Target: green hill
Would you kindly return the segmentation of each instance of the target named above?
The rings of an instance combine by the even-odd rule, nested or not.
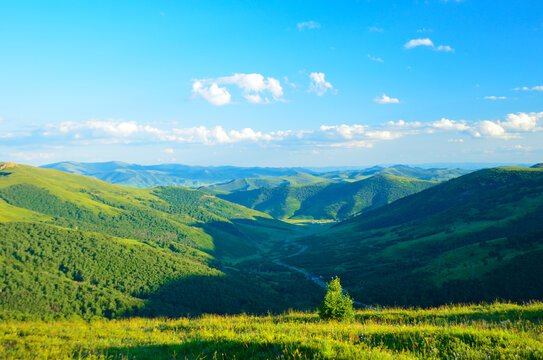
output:
[[[293,175],[280,176],[253,178],[242,178],[233,180],[225,183],[215,184],[201,189],[201,190],[219,194],[224,193],[228,193],[238,191],[246,191],[264,188],[270,188],[288,185],[302,185],[313,184],[329,180],[322,177],[306,173],[300,172]]]
[[[446,182],[336,225],[326,232],[306,239],[307,251],[288,259],[288,263],[326,277],[338,275],[356,299],[365,303],[430,305],[439,303],[490,300],[500,298],[518,301],[543,298],[543,222],[543,170],[523,168],[495,168],[478,171]]]
[[[3,274],[0,280],[0,317],[65,317],[70,316],[95,317],[111,317],[132,314],[172,316],[205,312],[227,313],[245,311],[254,312],[279,311],[295,304],[307,304],[312,284],[308,282],[299,291],[295,289],[286,297],[282,287],[292,285],[289,281],[300,281],[299,277],[291,276],[282,283],[262,280],[262,276],[244,272],[232,265],[241,259],[254,257],[269,238],[292,232],[291,226],[272,219],[267,215],[195,190],[172,187],[142,189],[122,187],[86,177],[53,170],[13,164],[0,164],[0,262]]]
[[[436,184],[435,182],[404,178],[391,175],[375,175],[365,179],[353,182],[328,183],[324,182],[308,185],[299,186],[294,185],[280,186],[273,188],[263,188],[247,191],[239,191],[228,194],[219,194],[220,198],[236,203],[267,213],[276,218],[289,219],[344,219],[361,212],[385,205],[400,198],[423,190]]]

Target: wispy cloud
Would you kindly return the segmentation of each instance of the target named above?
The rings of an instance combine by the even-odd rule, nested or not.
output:
[[[309,75],[310,81],[309,92],[315,92],[319,97],[330,91],[335,94],[337,93],[337,90],[333,87],[331,83],[325,80],[325,74],[321,72],[314,72]]]
[[[543,91],[543,85],[538,86],[528,87],[526,86],[514,88],[515,91],[521,91],[519,90],[526,91]]]
[[[384,62],[382,58],[378,57],[375,57],[370,54],[368,54],[368,58],[373,61],[382,63]]]
[[[504,100],[508,98],[504,96],[503,96],[484,96],[483,99],[490,100]]]
[[[315,29],[319,29],[321,26],[321,24],[315,21],[311,20],[312,21],[301,22],[297,24],[297,27],[299,31],[302,31],[307,29],[310,30]]]
[[[380,104],[395,104],[400,103],[399,99],[390,97],[385,94],[381,95],[383,96],[374,99],[373,101]]]
[[[410,40],[404,44],[404,48],[408,49],[412,49],[418,47],[429,47],[435,50],[435,51],[448,52],[454,52],[454,50],[451,46],[447,45],[443,45],[435,46],[435,45],[431,39],[427,38],[420,38],[418,39],[414,39]]]
[[[454,49],[448,45],[439,45],[436,49],[437,51],[450,52],[454,52]]]
[[[248,102],[258,104],[265,103],[269,103],[282,100],[283,90],[279,80],[271,77],[266,78],[262,75],[257,73],[248,74],[238,73],[231,76],[208,79],[199,79],[193,80],[192,91],[194,96],[200,96],[212,105],[221,106],[232,103],[232,96],[225,85],[235,85],[242,90],[242,95]],[[266,96],[268,94],[272,96]]]
[[[382,28],[380,28],[376,26],[373,26],[368,29],[371,32],[382,32],[385,30]]]

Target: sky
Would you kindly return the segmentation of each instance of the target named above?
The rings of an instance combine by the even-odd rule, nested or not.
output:
[[[477,163],[543,163],[543,2],[539,0],[513,1],[490,0],[256,1],[50,1],[0,0],[0,160],[36,165],[65,161],[95,162],[116,160],[142,164],[175,163],[194,165],[276,166],[369,166],[380,164]]]

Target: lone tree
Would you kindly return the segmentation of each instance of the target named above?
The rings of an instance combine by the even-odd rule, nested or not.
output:
[[[327,285],[327,292],[323,301],[318,309],[319,317],[326,320],[330,319],[341,320],[352,320],[354,314],[353,307],[353,301],[347,293],[344,294],[340,283],[340,279],[336,275]]]

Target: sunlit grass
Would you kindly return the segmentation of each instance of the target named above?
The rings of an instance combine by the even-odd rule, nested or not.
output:
[[[449,359],[453,358],[470,359],[541,359],[543,355],[543,303],[523,305],[497,304],[462,306],[448,306],[432,309],[391,309],[357,311],[354,323],[328,322],[320,321],[315,313],[290,312],[282,315],[257,317],[248,315],[228,316],[207,315],[198,318],[99,320],[86,322],[82,320],[11,322],[0,323],[0,356],[9,359],[81,358],[90,359],[221,359],[225,358],[288,359],[390,359],[394,358]]]

